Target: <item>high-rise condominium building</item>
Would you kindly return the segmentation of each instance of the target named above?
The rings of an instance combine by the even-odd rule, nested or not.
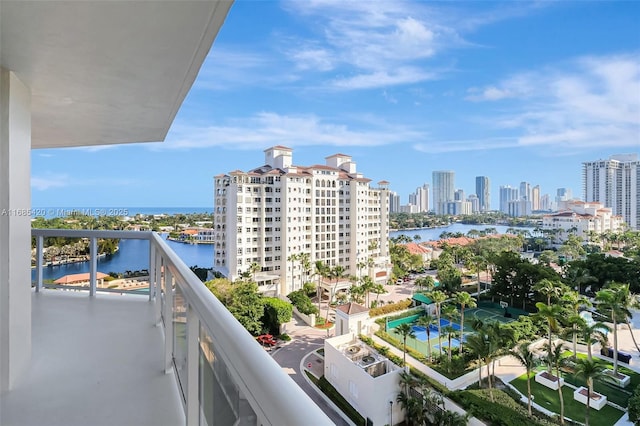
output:
[[[491,210],[490,205],[490,182],[488,177],[484,176],[477,176],[475,181],[476,183],[476,194],[479,200],[480,211],[485,212]]]
[[[541,197],[540,187],[541,186],[537,185],[531,189],[531,207],[532,211],[536,211],[541,210],[541,205],[540,201]]]
[[[454,201],[455,183],[455,175],[453,171],[434,171],[432,174],[433,196],[433,203],[436,214],[442,215],[447,214],[447,203]]]
[[[583,197],[586,202],[599,202],[612,209],[613,215],[620,215],[631,229],[640,229],[640,161],[637,154],[612,155],[608,160],[598,160],[583,163]]]
[[[518,199],[518,189],[507,185],[505,186],[500,186],[500,211],[510,215],[509,201],[513,201]]]
[[[520,199],[527,200],[531,201],[531,187],[530,183],[524,181],[520,183],[519,198]]]
[[[339,154],[326,157],[326,165],[300,166],[293,165],[291,148],[276,146],[265,150],[265,164],[248,172],[235,171],[215,176],[215,221],[216,239],[214,268],[232,280],[251,270],[261,291],[286,294],[301,287],[303,283],[309,280],[316,262],[320,261],[331,267],[342,266],[345,275],[368,275],[377,282],[387,282],[389,270],[389,195],[388,182],[382,180],[375,188],[370,184],[371,180],[356,171],[356,165],[350,156]]]
[[[389,212],[391,213],[400,212],[400,196],[395,192],[391,191],[389,194]]]
[[[418,208],[418,212],[425,212],[429,211],[429,205],[430,189],[429,184],[424,183],[421,187],[417,187],[415,194],[415,204]]]

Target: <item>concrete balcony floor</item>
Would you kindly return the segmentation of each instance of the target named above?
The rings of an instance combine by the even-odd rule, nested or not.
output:
[[[142,426],[147,425],[178,426],[186,423],[174,375],[163,373],[163,345],[162,329],[153,325],[154,307],[147,296],[100,294],[91,299],[86,292],[44,290],[32,295],[32,358],[31,367],[13,389],[0,397],[0,424],[4,426]]]

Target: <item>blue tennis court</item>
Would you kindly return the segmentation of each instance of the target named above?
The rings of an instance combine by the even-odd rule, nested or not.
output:
[[[447,326],[451,326],[454,330],[459,331],[460,331],[460,324],[456,323],[453,323],[446,319],[442,318],[440,320],[440,327],[442,328]],[[437,333],[438,329],[439,328],[435,325],[431,325],[430,328]]]
[[[425,342],[427,341],[427,335],[426,328],[422,326],[414,325],[412,325],[412,329],[414,333],[415,337],[414,336],[415,339],[420,341]],[[434,334],[437,337],[438,334],[436,329],[435,333],[434,331],[430,331],[430,336],[433,340]]]
[[[458,348],[460,345],[460,341],[457,339],[451,339],[451,347],[454,348]],[[442,343],[442,347],[443,349],[448,348],[448,341],[443,341]],[[440,345],[437,344],[433,347],[437,350],[441,349],[440,348]]]

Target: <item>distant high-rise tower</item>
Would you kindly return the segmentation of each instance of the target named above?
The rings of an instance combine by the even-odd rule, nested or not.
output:
[[[614,215],[620,215],[632,230],[640,230],[640,161],[637,154],[612,155],[608,160],[600,160],[583,163],[583,196],[585,202],[599,202],[612,209]]]
[[[410,195],[409,200],[410,204],[417,206],[418,212],[425,212],[429,211],[429,185],[425,183],[420,187],[417,188],[415,193]]]
[[[518,189],[507,185],[505,186],[500,186],[500,211],[510,215],[509,202],[512,201],[518,200]]]
[[[433,193],[433,203],[436,214],[442,215],[447,214],[447,203],[454,200],[455,182],[455,175],[453,171],[435,171],[432,173]]]
[[[480,211],[485,212],[490,210],[490,185],[489,178],[485,176],[476,176],[476,194],[479,200]]]
[[[531,187],[530,183],[526,182],[521,182],[520,184],[519,199],[527,200],[530,201],[531,199]]]
[[[459,189],[455,191],[454,196],[454,200],[457,201],[463,201],[465,200],[465,196],[464,191],[465,190]]]
[[[389,197],[389,212],[392,213],[399,212],[400,210],[400,196],[395,192],[390,192]]]
[[[531,207],[532,211],[534,211],[541,210],[540,205],[540,199],[541,195],[540,191],[540,187],[541,186],[537,185],[531,189]]]

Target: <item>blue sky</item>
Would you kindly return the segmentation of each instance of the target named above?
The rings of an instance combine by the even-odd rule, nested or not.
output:
[[[499,185],[518,186],[522,180],[541,187],[541,192],[553,195],[558,187],[571,187],[575,196],[581,196],[581,163],[615,154],[640,152],[640,1],[441,2],[363,1],[236,1],[194,85],[177,116],[165,142],[87,148],[32,150],[32,205],[37,206],[131,206],[204,207],[213,205],[213,175],[237,169],[247,170],[264,164],[263,149],[275,145],[291,146],[295,165],[323,164],[325,157],[336,153],[351,154],[360,172],[374,181],[388,180],[404,205],[415,188],[430,182],[433,170],[455,170],[457,188],[474,194],[475,176],[484,175],[491,178],[492,207],[497,208]]]

